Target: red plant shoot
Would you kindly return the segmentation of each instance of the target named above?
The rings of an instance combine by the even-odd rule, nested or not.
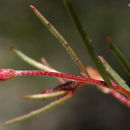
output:
[[[80,76],[78,76],[67,74],[52,72],[45,71],[33,70],[19,70],[5,69],[1,69],[0,72],[0,81],[4,81],[9,80],[15,77],[15,76],[19,76],[34,75],[50,76],[57,77],[59,77],[71,80],[79,81],[78,82],[79,85],[87,84],[91,84],[100,86],[105,87],[109,87],[104,81],[100,80],[92,79],[93,78],[88,78]],[[118,85],[114,83],[112,88],[115,90],[120,92],[124,94],[129,98],[130,98],[130,92],[129,92]]]

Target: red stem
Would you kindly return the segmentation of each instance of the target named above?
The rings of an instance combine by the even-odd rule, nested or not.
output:
[[[75,81],[79,84],[77,85],[89,84],[93,84],[99,86],[107,87],[109,88],[109,86],[107,86],[107,84],[103,81],[93,79],[84,77],[78,76],[67,74],[52,72],[43,71],[35,70],[15,70],[17,71],[10,69],[0,69],[0,81],[4,81],[14,78],[16,76],[31,75],[42,75],[47,76],[45,75],[50,76],[59,77],[73,80],[77,80]],[[112,89],[113,89],[122,93],[125,95],[129,98],[130,98],[130,92],[129,92],[120,86],[116,84],[113,84]]]
[[[67,74],[52,72],[43,71],[35,70],[30,70],[18,71],[19,70],[15,71],[16,75],[15,73],[16,76],[31,75],[39,75],[50,76],[59,77],[63,78],[70,79],[78,81],[82,82],[81,83],[81,84],[85,84],[85,83],[101,86],[106,87],[110,87],[103,81],[97,80],[89,78],[78,76]],[[126,91],[125,89],[118,85],[115,85],[114,83],[113,88],[113,89],[120,92],[124,94],[129,98],[130,96],[130,92]]]
[[[83,82],[91,84],[98,85],[106,87],[108,87],[104,81],[97,80],[89,78],[78,76],[67,74],[52,72],[45,71],[33,70],[26,70],[22,71],[16,70],[18,71],[14,71],[16,72],[16,76],[32,75],[41,75],[48,76],[59,77],[67,79],[70,79]]]

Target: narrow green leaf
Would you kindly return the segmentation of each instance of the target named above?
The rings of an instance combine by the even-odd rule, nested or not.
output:
[[[130,92],[130,89],[128,85],[127,85],[125,80],[120,77],[120,76],[110,65],[103,57],[99,56],[100,59],[106,70],[116,83],[129,92]]]
[[[67,95],[53,102],[52,102],[49,104],[39,109],[32,111],[29,113],[19,117],[17,117],[11,120],[5,122],[5,125],[7,125],[22,121],[27,120],[25,119],[33,118],[31,117],[37,116],[46,112],[54,108],[63,103],[72,97],[74,95],[72,93],[68,93]]]
[[[71,55],[72,59],[74,59],[74,60],[80,68],[83,73],[85,73],[85,75],[89,77],[88,73],[87,73],[86,69],[76,54],[65,39],[64,38],[54,27],[41,13],[36,9],[38,8],[36,8],[32,5],[30,5],[30,7],[36,15],[41,21],[48,29],[60,42],[61,44],[62,42],[62,45],[66,48],[67,52]]]
[[[19,57],[27,63],[37,68],[38,69],[39,69],[51,72],[59,72],[56,70],[51,68],[44,65],[39,62],[38,62],[24,54],[24,53],[18,50],[13,47],[10,47],[11,50]]]
[[[112,41],[108,36],[106,39],[106,40],[110,48],[115,54],[117,56],[124,67],[125,69],[128,73],[130,76],[130,64],[126,57],[124,55],[119,49]]]
[[[46,99],[55,97],[63,95],[67,93],[66,91],[56,91],[58,92],[47,93],[43,94],[39,94],[27,95],[23,96],[23,98],[32,99]]]
[[[98,70],[101,75],[109,87],[113,86],[112,85],[110,79],[109,81],[109,77],[108,77],[106,72],[102,64],[101,65],[101,61],[100,61],[96,52],[92,44],[88,38],[78,18],[70,2],[70,0],[64,0],[65,2],[65,4],[74,22],[81,37],[86,46],[91,57],[97,67]]]

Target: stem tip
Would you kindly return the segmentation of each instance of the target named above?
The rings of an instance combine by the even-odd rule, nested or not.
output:
[[[29,7],[34,10],[36,8],[32,5],[29,6]]]
[[[7,48],[11,49],[10,50],[16,49],[15,48],[11,46]]]

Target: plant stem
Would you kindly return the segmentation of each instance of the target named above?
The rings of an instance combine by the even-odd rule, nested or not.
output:
[[[100,61],[96,52],[94,48],[90,42],[90,41],[87,36],[77,16],[70,2],[70,0],[64,0],[65,2],[65,4],[75,24],[81,37],[87,48],[90,55],[93,60],[99,71],[99,72],[109,87],[112,87],[111,81],[110,81],[108,76],[102,64],[101,65],[101,61]]]
[[[62,44],[66,49],[74,60],[79,66],[82,72],[85,73],[88,78],[89,76],[87,72],[86,69],[82,63],[79,59],[75,52],[73,50],[68,43],[64,38],[54,27],[41,13],[36,9],[38,8],[36,8],[32,5],[30,5],[30,7],[36,15],[41,21],[48,29],[60,42],[61,44],[62,42]]]
[[[71,92],[69,93],[65,96],[53,102],[52,102],[49,104],[39,109],[33,111],[29,113],[19,117],[17,117],[13,119],[6,122],[5,121],[5,125],[6,125],[18,122],[25,120],[30,118],[44,113],[54,108],[62,103],[63,103],[67,100],[71,98],[73,95],[73,93]]]
[[[15,70],[15,76],[22,76],[26,75],[24,76],[29,75],[41,75],[46,76],[61,77],[62,78],[74,80],[84,82],[90,84],[96,85],[100,85],[103,86],[108,87],[105,82],[98,80],[96,80],[89,78],[78,76],[67,74],[52,72],[45,71],[33,70]]]
[[[81,81],[81,86],[83,81],[83,84],[91,84],[99,86],[108,87],[108,85],[103,81],[93,79],[84,77],[78,76],[67,74],[52,72],[43,71],[33,70],[26,70],[28,71],[24,70],[25,71],[16,70],[15,72],[15,76],[19,76],[30,75],[41,75],[48,76],[59,77],[67,79],[69,79],[73,80],[80,81],[79,83],[79,85]],[[112,87],[112,89],[113,89],[120,92],[124,94],[129,98],[130,98],[130,92],[127,91],[127,90],[116,84],[115,83]]]

